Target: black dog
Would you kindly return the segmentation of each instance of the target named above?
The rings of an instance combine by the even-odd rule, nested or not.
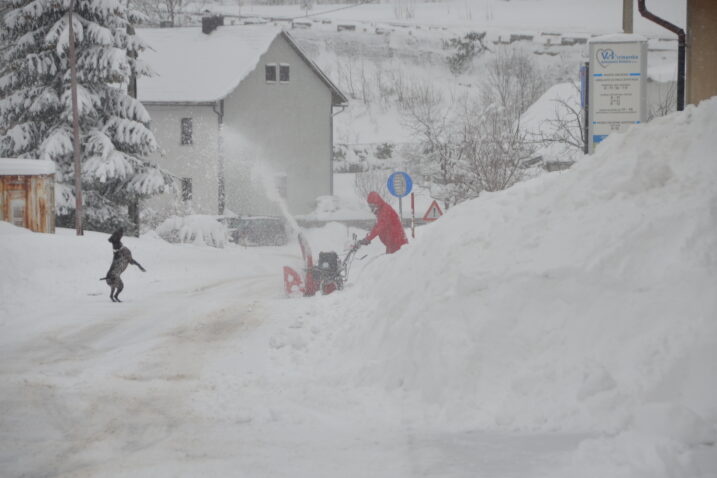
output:
[[[147,272],[140,264],[133,259],[130,250],[121,244],[121,239],[123,235],[123,229],[119,228],[112,234],[108,240],[113,246],[113,259],[110,268],[105,277],[99,280],[106,280],[107,284],[111,287],[110,298],[113,302],[121,302],[118,296],[123,289],[124,285],[120,277],[129,264],[137,265],[142,272]]]

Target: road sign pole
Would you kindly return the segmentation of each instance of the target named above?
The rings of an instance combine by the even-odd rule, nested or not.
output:
[[[414,193],[411,193],[411,224],[412,238],[416,239],[415,238],[415,202]]]

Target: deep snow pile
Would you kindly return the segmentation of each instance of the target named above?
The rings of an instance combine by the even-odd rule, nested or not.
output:
[[[217,221],[216,216],[204,215],[189,215],[185,216],[171,216],[161,223],[155,230],[159,237],[171,243],[192,243],[198,245],[207,245],[220,248],[224,247],[228,241],[226,226]]]
[[[528,430],[599,431],[623,437],[608,443],[587,443],[584,456],[600,462],[603,453],[614,458],[616,467],[603,470],[615,472],[632,459],[619,454],[640,455],[652,474],[664,469],[672,459],[658,457],[656,440],[676,457],[683,447],[714,441],[717,416],[717,385],[713,368],[717,358],[717,201],[715,152],[717,148],[717,98],[611,138],[569,171],[547,175],[498,193],[488,194],[453,209],[433,225],[420,229],[418,239],[394,256],[381,257],[362,272],[376,280],[359,282],[343,299],[332,304],[347,321],[337,343],[355,355],[354,368],[344,372],[354,384],[378,386],[428,403],[427,420],[453,421],[463,425]],[[641,449],[617,452],[626,432],[651,437],[653,460]]]

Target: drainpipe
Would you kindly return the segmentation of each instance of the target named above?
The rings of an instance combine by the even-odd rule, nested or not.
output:
[[[347,105],[338,105],[336,106],[342,108],[342,109],[336,112],[332,112],[331,116],[332,118],[343,112],[349,106]]]
[[[652,21],[678,35],[678,64],[677,87],[677,110],[680,111],[684,110],[685,86],[685,57],[686,35],[684,30],[669,22],[655,15],[647,10],[645,4],[645,0],[638,0],[638,8],[641,15],[647,19]]]
[[[220,99],[213,107],[213,110],[218,117],[218,132],[217,145],[218,163],[217,167],[218,191],[218,214],[223,216],[225,208],[225,182],[223,141],[224,142],[223,134],[224,118],[224,100]],[[220,109],[217,110],[217,105]]]
[[[333,149],[334,145],[333,126],[333,118],[344,111],[349,105],[341,104],[343,105],[336,105],[342,109],[335,112],[333,111],[334,105],[331,106],[330,119],[330,158],[331,160],[329,164],[330,190],[330,195],[334,194],[333,168],[333,163],[334,153]]]

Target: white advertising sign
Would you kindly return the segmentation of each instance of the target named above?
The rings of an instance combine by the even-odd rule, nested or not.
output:
[[[589,152],[593,152],[595,147],[611,133],[624,131],[628,126],[646,121],[646,81],[647,59],[647,42],[643,40],[619,41],[603,41],[594,38],[590,44],[589,113]]]

